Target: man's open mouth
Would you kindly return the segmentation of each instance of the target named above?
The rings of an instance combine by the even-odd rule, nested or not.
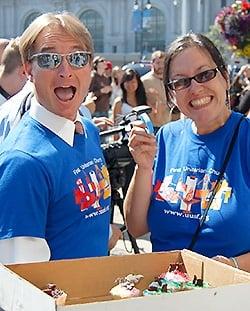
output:
[[[58,87],[54,89],[54,92],[57,97],[60,101],[64,101],[64,102],[72,100],[74,98],[76,91],[76,87],[72,86],[68,86],[70,87]]]

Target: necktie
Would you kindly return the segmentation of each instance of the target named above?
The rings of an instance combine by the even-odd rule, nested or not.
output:
[[[75,124],[75,133],[81,134],[81,136],[84,132],[83,126],[81,122],[80,121],[76,121],[74,122]]]

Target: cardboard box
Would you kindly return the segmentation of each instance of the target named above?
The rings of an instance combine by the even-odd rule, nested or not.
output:
[[[187,309],[192,311],[209,310],[250,310],[249,294],[250,290],[250,274],[233,268],[186,250],[169,252],[141,254],[136,255],[104,257],[75,260],[65,260],[40,263],[0,266],[0,307],[7,311],[14,310],[37,311],[48,311],[63,310],[67,311],[86,310],[98,311],[127,310],[136,310],[141,307],[144,311],[154,308],[158,310],[168,309],[173,310]],[[200,278],[202,262],[204,266],[204,279],[214,287],[206,289],[194,290],[159,296],[134,298],[118,300],[113,300],[109,293],[110,289],[114,286],[114,282],[118,277],[122,277],[132,273],[144,275],[144,279],[136,286],[141,289],[145,289],[154,277],[167,270],[170,263],[183,262],[188,273],[192,278],[195,273]],[[39,290],[43,288],[49,283],[54,283],[68,294],[66,306],[56,306],[53,298]]]

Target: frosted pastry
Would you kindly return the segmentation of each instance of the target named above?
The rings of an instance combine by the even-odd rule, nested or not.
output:
[[[110,290],[110,293],[113,297],[122,298],[137,297],[142,295],[141,291],[135,287],[135,283],[136,285],[143,277],[142,275],[138,275],[130,274],[123,278],[118,278],[115,282],[115,283],[119,283]]]
[[[55,299],[57,305],[65,305],[66,300],[67,298],[67,294],[63,291],[60,289],[56,287],[56,284],[50,283],[47,286],[47,288],[43,289],[43,293],[44,292],[49,295]]]
[[[170,264],[168,271],[156,277],[154,281],[150,283],[147,289],[143,291],[143,296],[154,295],[159,295],[167,293],[170,293],[198,288],[209,287],[208,283],[205,283],[202,279],[198,279],[195,275],[193,281],[189,277],[186,272],[183,264]]]

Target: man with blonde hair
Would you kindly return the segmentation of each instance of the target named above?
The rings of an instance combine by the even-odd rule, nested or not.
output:
[[[27,80],[22,63],[21,57],[19,49],[19,38],[11,39],[3,51],[1,58],[0,71],[0,106],[9,98],[14,95],[22,89]]]
[[[8,44],[10,40],[5,38],[0,38],[0,64],[1,62],[2,55],[4,50]]]
[[[175,120],[179,118],[179,114],[173,116],[171,109],[168,104],[165,92],[165,89],[163,81],[163,73],[165,57],[165,52],[158,50],[152,53],[151,57],[151,61],[152,67],[151,71],[141,77],[146,93],[147,97],[147,104],[152,107],[152,111],[150,114],[151,119],[155,129],[156,133],[159,127],[170,121]]]
[[[108,255],[110,208],[110,186],[107,169],[99,142],[99,132],[92,122],[80,116],[78,111],[83,99],[87,94],[91,80],[91,73],[93,53],[92,39],[86,27],[73,15],[65,12],[60,14],[46,13],[35,19],[20,37],[20,50],[26,74],[34,85],[34,96],[30,97],[30,109],[2,143],[0,157],[0,203],[1,207],[0,218],[0,261],[4,263],[15,263]]]

